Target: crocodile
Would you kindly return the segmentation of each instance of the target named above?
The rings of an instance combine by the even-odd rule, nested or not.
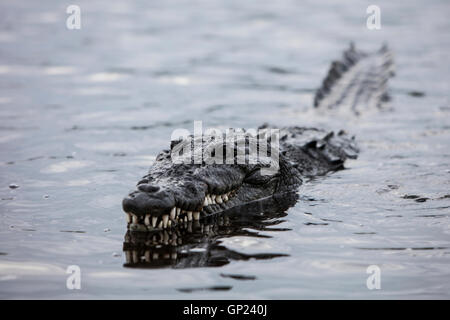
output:
[[[164,150],[157,156],[148,173],[137,184],[136,189],[123,199],[122,206],[126,215],[128,229],[132,231],[148,231],[159,232],[165,229],[182,228],[192,221],[201,221],[231,211],[246,214],[246,205],[274,197],[281,198],[297,189],[305,180],[344,168],[344,164],[347,159],[356,159],[359,151],[354,137],[342,130],[336,132],[319,129],[294,126],[277,129],[265,123],[259,128],[257,133],[246,133],[239,139],[233,139],[231,145],[234,150],[232,162],[218,163],[210,161],[217,150],[221,150],[225,153],[230,144],[228,139],[217,139],[216,135],[189,136],[171,141],[170,149]],[[386,45],[371,54],[356,49],[352,43],[344,52],[341,59],[333,62],[324,81],[314,97],[314,108],[326,110],[341,108],[347,108],[357,115],[369,108],[380,108],[388,100],[387,81],[393,74],[393,56]],[[176,162],[173,156],[188,148],[192,148],[192,154],[185,154],[185,159],[192,160],[196,154],[205,154],[205,150],[213,151],[199,162],[191,161]],[[256,150],[270,150],[265,157],[258,157],[258,161],[248,161],[244,163],[237,161],[238,155],[246,155],[247,159],[251,159],[250,145],[256,146]],[[272,175],[265,172],[271,164],[276,154],[277,166]],[[277,141],[270,134],[271,130],[278,130]],[[276,141],[277,148],[271,148]],[[195,143],[195,139],[200,139],[200,143]]]

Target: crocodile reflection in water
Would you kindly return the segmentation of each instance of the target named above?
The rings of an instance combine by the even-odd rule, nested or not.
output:
[[[287,215],[286,211],[296,203],[298,196],[295,192],[278,197],[251,203],[237,210],[230,210],[219,216],[213,216],[209,219],[198,221],[191,221],[172,229],[150,232],[139,232],[127,231],[123,246],[126,259],[124,266],[134,268],[184,268],[207,267],[218,267],[228,264],[231,260],[268,259],[289,256],[283,253],[269,253],[245,254],[228,248],[222,244],[222,239],[238,236],[261,238],[270,238],[266,231],[286,231],[290,229],[275,227],[284,221],[281,219]]]

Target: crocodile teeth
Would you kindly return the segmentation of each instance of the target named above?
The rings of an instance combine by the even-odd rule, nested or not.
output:
[[[162,228],[163,226],[163,222],[162,219],[158,225],[158,228]]]
[[[163,223],[163,227],[166,228],[167,228],[168,220],[169,220],[169,216],[167,215],[163,215],[162,219]]]
[[[216,195],[216,202],[220,204],[222,204],[223,203],[222,198],[219,194],[217,197]]]
[[[149,214],[145,216],[145,220],[144,221],[145,225],[148,225],[146,226],[150,225],[150,217],[151,217]]]
[[[136,215],[132,215],[132,221],[134,224],[138,224],[138,217]]]
[[[131,214],[129,213],[126,214],[126,219],[127,223],[131,223],[132,219]]]
[[[181,212],[181,208],[178,208],[177,206],[176,211],[176,215],[178,216]]]
[[[227,202],[229,199],[227,194],[225,194],[222,198],[224,202]]]
[[[188,211],[187,213],[188,221],[192,221],[192,211]]]
[[[155,217],[152,217],[152,225],[155,229],[157,221],[157,219],[159,218]]]
[[[168,222],[168,227],[171,227],[172,223],[172,222],[170,219]]]
[[[170,219],[173,220],[175,219],[176,215],[176,207],[173,207],[170,213]]]
[[[193,215],[194,220],[199,220],[200,216],[200,212],[194,212]]]
[[[207,197],[205,197],[203,205],[206,206],[208,205],[208,202]]]

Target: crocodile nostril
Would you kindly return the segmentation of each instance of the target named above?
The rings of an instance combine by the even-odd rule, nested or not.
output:
[[[137,186],[138,190],[145,192],[150,192],[148,193],[155,192],[159,191],[159,186],[147,184],[141,184]]]

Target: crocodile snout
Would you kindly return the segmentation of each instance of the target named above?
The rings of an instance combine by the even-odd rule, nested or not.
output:
[[[129,194],[122,202],[123,210],[140,218],[150,214],[154,216],[159,216],[170,213],[175,204],[174,196],[165,190],[160,190],[158,186],[146,185],[139,185],[138,190]]]

